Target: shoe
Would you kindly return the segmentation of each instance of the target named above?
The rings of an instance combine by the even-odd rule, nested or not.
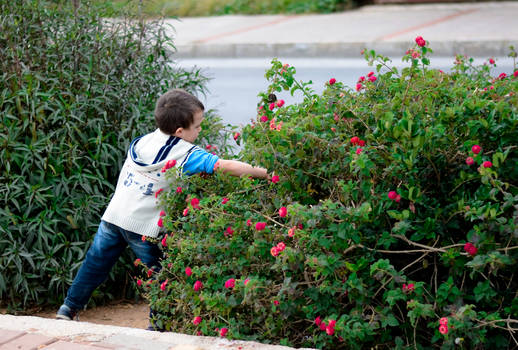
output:
[[[79,320],[78,314],[77,310],[75,310],[64,304],[63,303],[59,309],[56,315],[56,319],[67,320],[71,321],[75,318],[78,322]]]

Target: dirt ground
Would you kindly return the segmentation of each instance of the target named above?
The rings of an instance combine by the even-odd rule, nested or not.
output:
[[[99,324],[111,325],[136,328],[144,329],[148,327],[149,304],[144,301],[137,303],[133,303],[125,301],[121,301],[103,306],[99,306],[80,312],[79,316],[79,320],[83,322],[89,322]],[[57,309],[52,309],[36,311],[31,315],[34,316],[49,318],[55,318]]]

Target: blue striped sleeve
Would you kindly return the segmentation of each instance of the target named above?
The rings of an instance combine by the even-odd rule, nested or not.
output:
[[[215,164],[219,160],[218,156],[211,154],[197,147],[190,155],[187,160],[183,165],[183,172],[187,175],[193,175],[200,172],[213,173]]]

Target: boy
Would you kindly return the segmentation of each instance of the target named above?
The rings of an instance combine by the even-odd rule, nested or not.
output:
[[[57,312],[56,319],[72,320],[87,303],[92,293],[105,279],[127,244],[148,268],[159,267],[160,251],[156,244],[141,240],[142,236],[157,237],[160,229],[157,224],[160,212],[155,195],[168,186],[161,168],[176,161],[176,166],[181,166],[184,174],[191,175],[202,172],[212,173],[216,170],[225,172],[235,176],[250,175],[257,178],[268,178],[266,169],[249,165],[238,161],[221,159],[192,144],[198,136],[203,118],[204,106],[196,97],[180,89],[175,89],[167,92],[158,99],[155,110],[155,119],[158,130],[133,140],[130,146],[126,160],[121,170],[115,192],[102,218],[93,242],[80,269],[68,291],[64,302]]]

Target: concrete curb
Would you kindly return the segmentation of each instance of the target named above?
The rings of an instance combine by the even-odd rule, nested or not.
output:
[[[403,42],[363,42],[341,43],[287,43],[265,44],[204,44],[178,45],[175,56],[179,58],[248,58],[271,57],[304,57],[339,58],[359,58],[363,49],[374,49],[377,53],[387,56],[402,56],[411,46],[411,42],[405,41]],[[510,44],[518,49],[518,41],[506,40],[494,40],[490,41],[454,41],[432,42],[433,56],[448,57],[453,57],[458,54],[465,55],[469,57],[485,57],[508,56]]]
[[[53,338],[53,344],[49,344],[49,349],[57,348],[62,343],[71,344],[77,344],[77,349],[85,348],[94,349],[104,348],[124,350],[233,350],[289,350],[294,349],[286,346],[271,345],[245,341],[229,340],[223,338],[196,336],[170,332],[161,333],[132,328],[102,325],[85,322],[63,321],[30,316],[0,315],[0,335],[2,330],[22,332],[42,336],[46,339]],[[33,344],[35,349],[45,349],[46,345],[40,344]],[[2,345],[0,341],[0,349],[4,349],[9,343]]]

